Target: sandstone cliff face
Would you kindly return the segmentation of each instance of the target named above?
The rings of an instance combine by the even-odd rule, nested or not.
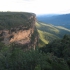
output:
[[[26,20],[25,21],[23,20],[23,23],[21,24],[21,22],[19,23],[19,26],[11,27],[10,29],[6,28],[5,29],[4,28],[0,30],[0,41],[3,42],[4,44],[8,45],[8,44],[15,43],[15,44],[22,45],[22,48],[30,48],[33,47],[35,49],[36,46],[37,46],[37,43],[38,43],[38,34],[36,29],[35,24],[36,23],[36,15],[32,13],[29,14],[29,13],[25,13],[23,14],[24,17],[24,14],[28,14],[29,16],[25,16],[26,17]],[[8,18],[9,21],[9,18]],[[17,14],[18,15],[18,14]],[[24,18],[23,18],[24,19]],[[25,24],[25,25],[24,25]]]

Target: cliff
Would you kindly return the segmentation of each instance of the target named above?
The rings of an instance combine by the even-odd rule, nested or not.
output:
[[[37,47],[38,39],[38,35],[37,30],[35,26],[36,20],[36,15],[33,13],[27,13],[23,12],[25,13],[21,12],[0,12],[0,42],[5,43],[3,44],[8,45],[12,43],[17,44],[23,46],[20,48],[28,48],[26,49],[33,47],[35,50],[36,45]]]

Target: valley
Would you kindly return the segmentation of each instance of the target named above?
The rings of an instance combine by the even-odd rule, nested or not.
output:
[[[64,28],[66,27],[51,25],[53,24],[46,24],[41,22],[37,22],[36,25],[37,28],[40,36],[40,40],[45,44],[47,44],[53,41],[53,40],[62,38],[65,34],[70,34],[70,29]],[[42,45],[42,44],[41,43],[41,45]]]

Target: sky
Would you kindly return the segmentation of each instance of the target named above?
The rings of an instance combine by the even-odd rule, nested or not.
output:
[[[36,14],[63,14],[70,13],[70,0],[0,0],[0,11],[12,11],[25,12],[32,12]]]

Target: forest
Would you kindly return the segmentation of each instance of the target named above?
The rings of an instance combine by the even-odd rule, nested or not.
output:
[[[24,50],[20,47],[22,47],[21,45],[16,45],[18,44],[13,43],[6,45],[2,42],[0,42],[0,70],[70,70],[70,30],[66,28],[53,26],[53,25],[46,24],[39,22],[40,23],[36,23],[36,25],[38,32],[35,30],[33,35],[32,33],[31,42],[31,44],[34,40],[35,36],[39,34],[39,38],[40,37],[38,46],[36,46],[35,50],[32,48],[28,50]],[[22,25],[28,28],[32,27],[30,26],[31,20],[30,22],[28,18],[31,14],[28,15],[27,13],[23,14],[24,13],[13,13],[15,12],[11,13],[7,12],[6,13],[0,12],[0,30],[6,29],[10,29],[9,30],[13,27],[13,28],[17,28],[20,24],[22,27]],[[28,46],[23,46],[23,47],[27,47]]]
[[[61,39],[55,40],[52,42],[44,46],[39,48],[38,45],[35,50],[32,49],[27,51],[23,51],[23,49],[18,48],[20,47],[16,48],[18,45],[13,44],[6,46],[2,43],[0,43],[0,70],[70,70],[70,35],[63,35],[65,36]]]
[[[28,17],[31,16],[31,13],[23,12],[0,12],[0,30],[5,29],[9,29],[13,28],[11,27],[16,28],[21,25],[22,26],[29,28],[31,26],[28,24],[32,24],[30,22],[32,21],[29,21]],[[27,25],[28,25],[28,26],[27,27]]]

